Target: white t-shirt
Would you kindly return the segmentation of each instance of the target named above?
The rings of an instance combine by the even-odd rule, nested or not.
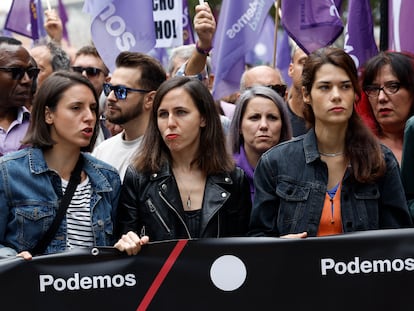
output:
[[[124,132],[122,132],[101,142],[98,146],[93,149],[92,155],[101,160],[111,165],[117,169],[120,176],[122,182],[127,168],[131,160],[135,154],[141,144],[142,136],[141,136],[134,140],[130,141],[124,140]]]

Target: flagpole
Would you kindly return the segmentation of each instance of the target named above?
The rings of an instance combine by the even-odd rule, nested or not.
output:
[[[273,57],[273,61],[272,65],[274,69],[276,67],[276,63],[277,45],[277,35],[278,31],[279,15],[280,1],[282,0],[276,0],[275,3],[275,23],[274,40],[274,44]]]

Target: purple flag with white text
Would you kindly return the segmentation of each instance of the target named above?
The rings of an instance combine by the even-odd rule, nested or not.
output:
[[[375,41],[373,29],[373,21],[370,4],[370,0],[349,0],[348,9],[348,20],[345,31],[345,36],[344,49],[353,59],[357,67],[363,66],[366,61],[378,53],[378,49]]]
[[[218,21],[217,28],[213,44],[214,49],[212,57],[212,61],[213,71],[215,75],[213,90],[213,96],[217,99],[231,94],[239,89],[240,78],[245,69],[245,62],[244,58],[247,52],[252,49],[257,41],[265,19],[269,10],[274,3],[274,0],[242,0],[238,1],[230,0],[223,0]]]
[[[282,23],[285,29],[293,40],[308,54],[319,48],[331,45],[339,36],[343,30],[343,24],[338,12],[335,1],[329,0],[298,0],[294,1],[290,0],[284,0],[282,3]]]
[[[146,53],[154,47],[156,42],[153,15],[153,5],[152,0],[129,1],[117,0],[86,0],[84,6],[84,10],[92,16],[91,32],[93,41],[98,51],[106,65],[112,72],[115,68],[115,60],[119,53],[123,51],[139,52]]]
[[[414,10],[414,1],[410,0],[388,0],[389,23],[388,34],[388,40],[389,38],[388,47],[389,49],[397,51],[406,51],[414,53],[414,37],[411,32],[414,28],[414,20],[413,16]]]

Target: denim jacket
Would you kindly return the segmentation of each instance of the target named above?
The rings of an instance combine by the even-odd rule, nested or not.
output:
[[[62,195],[61,178],[56,172],[48,168],[41,149],[36,148],[29,148],[8,154],[0,159],[0,253],[5,254],[12,249],[18,253],[26,250],[30,251],[34,247],[50,226],[56,214]],[[114,242],[113,230],[117,205],[120,191],[120,179],[116,169],[86,153],[83,153],[84,161],[83,170],[89,177],[92,192],[90,203],[92,222],[92,228],[96,246],[112,246]],[[66,249],[66,218],[64,218],[54,238],[46,249],[45,254],[61,252]]]
[[[316,236],[318,229],[327,189],[328,175],[327,165],[321,160],[317,147],[315,132],[312,128],[308,133],[274,147],[263,154],[255,170],[254,178],[255,190],[255,195],[250,226],[250,234],[258,236],[279,236],[292,233],[308,232],[308,236]],[[348,166],[342,181],[341,194],[341,213],[343,228],[343,232],[408,227],[412,226],[401,181],[398,163],[391,151],[382,145],[383,152],[387,167],[385,175],[374,183],[360,183],[354,179]]]

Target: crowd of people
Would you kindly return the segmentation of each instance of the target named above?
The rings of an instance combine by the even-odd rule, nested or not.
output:
[[[28,260],[37,255],[56,253],[78,247],[110,246],[134,256],[147,242],[180,239],[261,236],[291,238],[315,237],[367,230],[407,228],[414,226],[414,146],[414,57],[408,53],[385,51],[375,56],[364,65],[360,75],[352,59],[343,49],[332,47],[321,48],[308,55],[296,45],[292,50],[289,73],[293,86],[287,87],[279,70],[265,65],[248,68],[240,78],[240,90],[228,97],[215,101],[211,93],[213,75],[209,62],[216,23],[208,3],[196,5],[194,23],[198,44],[174,49],[167,69],[151,56],[135,52],[121,52],[114,61],[115,69],[111,73],[93,45],[82,47],[74,54],[61,47],[60,23],[54,11],[47,11],[45,25],[52,41],[26,50],[16,38],[0,37],[0,214],[0,256],[20,256]]]

